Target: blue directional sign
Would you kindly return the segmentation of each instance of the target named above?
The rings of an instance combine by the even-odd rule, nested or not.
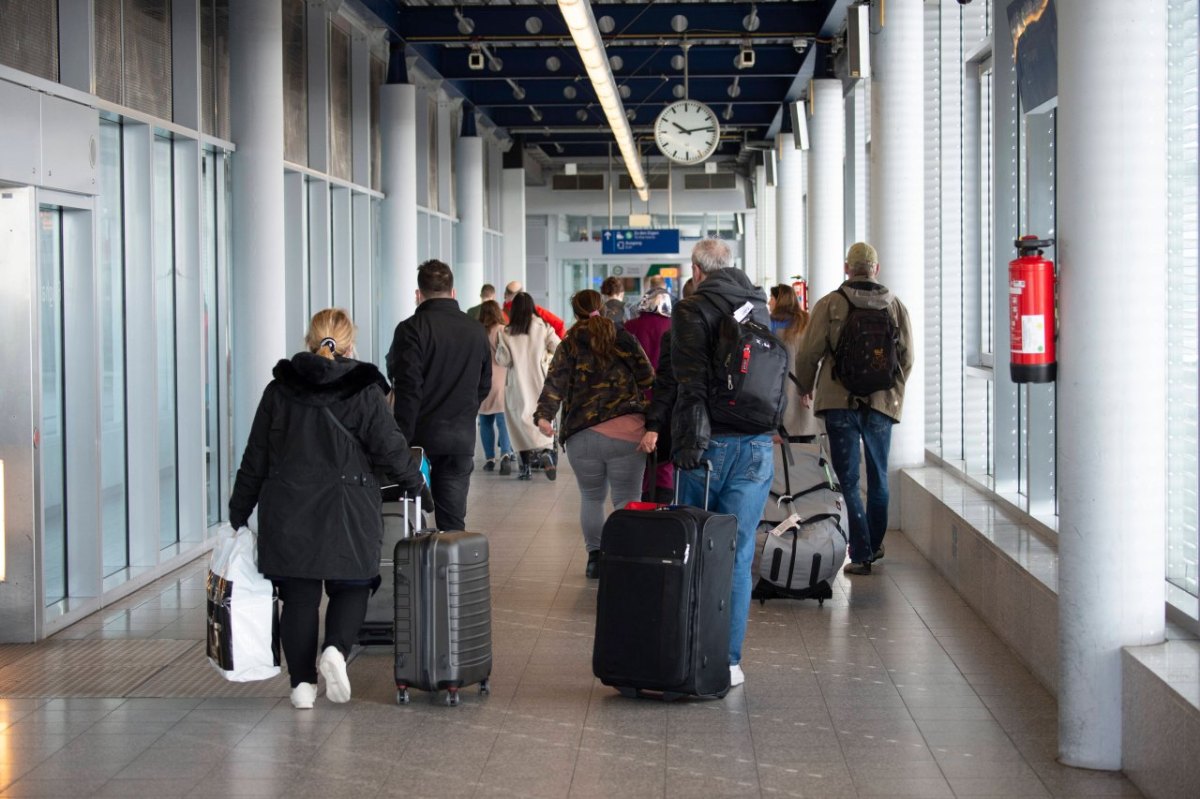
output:
[[[623,255],[644,254],[679,253],[679,231],[675,229],[603,229],[602,234],[602,253]]]

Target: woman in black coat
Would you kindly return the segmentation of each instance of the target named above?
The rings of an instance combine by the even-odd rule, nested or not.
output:
[[[315,314],[306,337],[307,350],[278,363],[260,401],[229,504],[230,522],[236,528],[244,526],[258,504],[258,567],[276,583],[282,603],[281,636],[292,685],[291,702],[298,709],[311,708],[317,692],[317,644],[322,586],[329,597],[325,636],[319,663],[330,701],[347,702],[351,695],[345,660],[364,620],[371,587],[378,579],[382,537],[381,494],[376,473],[382,471],[397,481],[409,497],[418,495],[424,481],[384,399],[389,386],[374,365],[352,359],[355,329],[346,311],[328,308]]]

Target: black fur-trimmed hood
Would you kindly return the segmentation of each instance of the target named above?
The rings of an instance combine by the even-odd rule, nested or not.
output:
[[[279,360],[273,371],[273,376],[282,389],[298,401],[314,405],[326,405],[352,396],[372,385],[378,385],[385,394],[389,389],[389,385],[377,368],[372,364],[342,357],[331,360],[309,352],[299,352],[290,359]]]

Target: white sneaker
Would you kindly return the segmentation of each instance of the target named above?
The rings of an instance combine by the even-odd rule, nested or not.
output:
[[[317,693],[317,684],[302,683],[292,689],[290,697],[292,705],[296,709],[312,709]]]
[[[730,666],[730,683],[731,687],[736,687],[742,685],[745,681],[745,675],[739,664],[734,664]]]
[[[326,694],[330,701],[337,703],[344,703],[349,701],[351,697],[351,688],[344,656],[334,645],[325,648],[318,662],[318,668],[326,683]]]

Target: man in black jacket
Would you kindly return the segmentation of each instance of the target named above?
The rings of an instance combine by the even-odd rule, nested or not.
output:
[[[743,271],[732,268],[732,254],[726,242],[711,238],[699,241],[692,251],[692,273],[697,293],[675,305],[670,332],[670,359],[677,384],[677,397],[671,419],[672,446],[681,503],[696,506],[704,506],[704,471],[699,468],[705,459],[713,464],[708,508],[737,516],[738,526],[730,606],[731,616],[729,655],[731,686],[743,684],[744,676],[740,664],[752,590],[751,573],[757,526],[768,497],[774,470],[771,435],[775,430],[732,420],[714,421],[709,403],[710,386],[717,378],[713,364],[722,316],[731,313],[740,318],[748,316],[769,330],[770,320],[763,291],[752,284]]]
[[[433,259],[418,267],[418,306],[413,316],[399,323],[386,361],[393,385],[395,418],[403,434],[413,445],[423,447],[429,460],[437,527],[442,530],[466,530],[465,517],[470,476],[474,466],[475,424],[479,406],[491,389],[491,354],[485,328],[458,308],[450,266]]]

